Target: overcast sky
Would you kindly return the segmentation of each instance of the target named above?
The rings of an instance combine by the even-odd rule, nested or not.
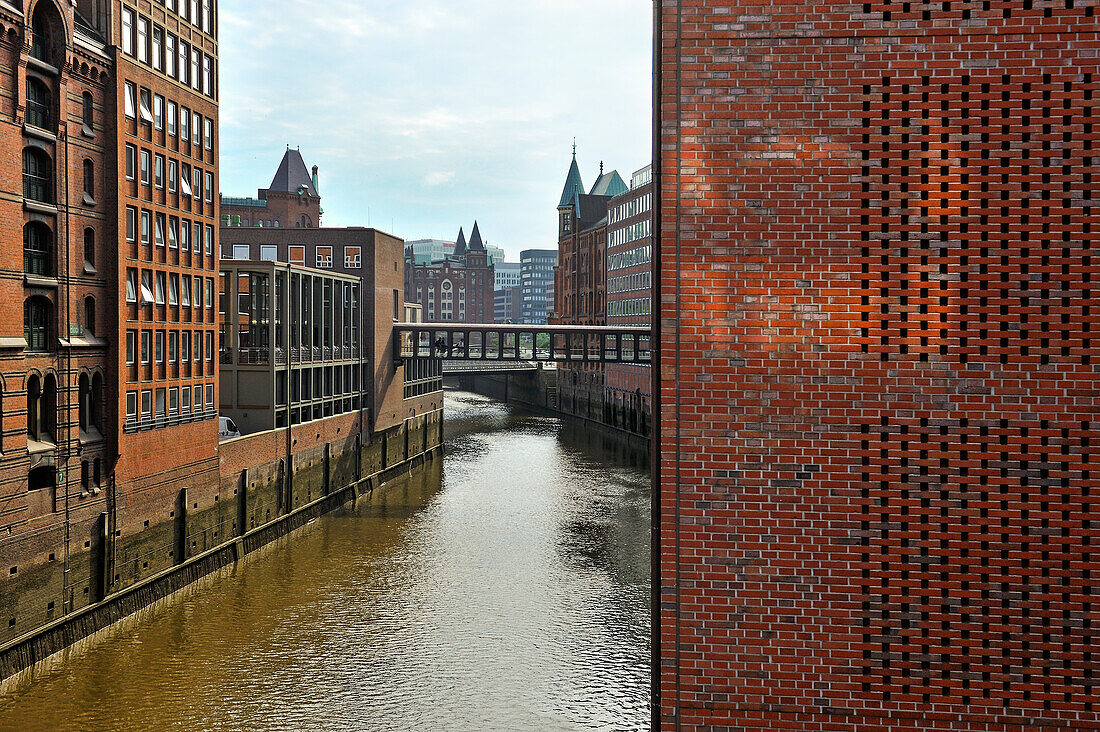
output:
[[[221,190],[228,195],[252,195],[269,184],[287,144],[300,149],[308,166],[318,165],[325,226],[370,225],[402,237],[454,239],[460,225],[468,232],[476,218],[487,242],[504,247],[511,262],[525,248],[556,248],[556,205],[566,177],[574,135],[584,184],[591,187],[603,159],[608,169],[617,169],[628,184],[631,172],[649,163],[650,154],[652,0],[298,0],[239,0],[220,3],[221,129]]]

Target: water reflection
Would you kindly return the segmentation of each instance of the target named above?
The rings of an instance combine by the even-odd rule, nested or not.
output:
[[[478,396],[454,392],[447,397],[447,456],[399,484],[389,486],[356,508],[322,518],[301,535],[122,628],[0,698],[0,729],[309,729],[464,730],[642,729],[647,725],[649,632],[648,483],[644,453],[563,425],[557,419],[521,414]]]

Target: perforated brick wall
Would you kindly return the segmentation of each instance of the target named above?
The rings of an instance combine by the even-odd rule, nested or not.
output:
[[[661,361],[660,388],[660,724],[664,729],[925,730],[1100,729],[1094,646],[1100,614],[1093,599],[1096,576],[1096,348],[1093,343],[1094,215],[1098,79],[1097,0],[835,3],[661,0],[658,8]]]

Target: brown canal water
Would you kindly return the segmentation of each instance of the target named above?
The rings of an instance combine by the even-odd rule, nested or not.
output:
[[[370,501],[321,518],[293,538],[110,631],[54,663],[20,679],[0,696],[0,730],[635,730],[648,728],[649,678],[649,481],[646,454],[611,438],[553,418],[525,414],[474,394],[447,392],[447,455],[413,476],[380,489]]]

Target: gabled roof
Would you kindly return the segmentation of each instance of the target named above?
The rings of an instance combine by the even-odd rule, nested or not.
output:
[[[477,222],[475,221],[469,244],[469,249],[472,251],[486,251],[482,239]]]
[[[460,231],[453,252],[454,256],[465,256],[467,249],[467,244],[463,230],[460,226]]]
[[[289,193],[297,193],[303,187],[312,196],[319,197],[308,170],[299,150],[288,148],[268,189],[270,191]]]
[[[616,170],[600,175],[589,194],[594,195],[616,196],[628,191],[629,189]]]
[[[608,212],[608,204],[612,197],[606,196],[590,195],[582,194],[577,197],[577,214],[580,224],[579,228],[583,229],[605,217]]]
[[[584,193],[584,188],[579,169],[574,152],[572,161],[558,206],[560,207],[574,205],[577,196]]]

